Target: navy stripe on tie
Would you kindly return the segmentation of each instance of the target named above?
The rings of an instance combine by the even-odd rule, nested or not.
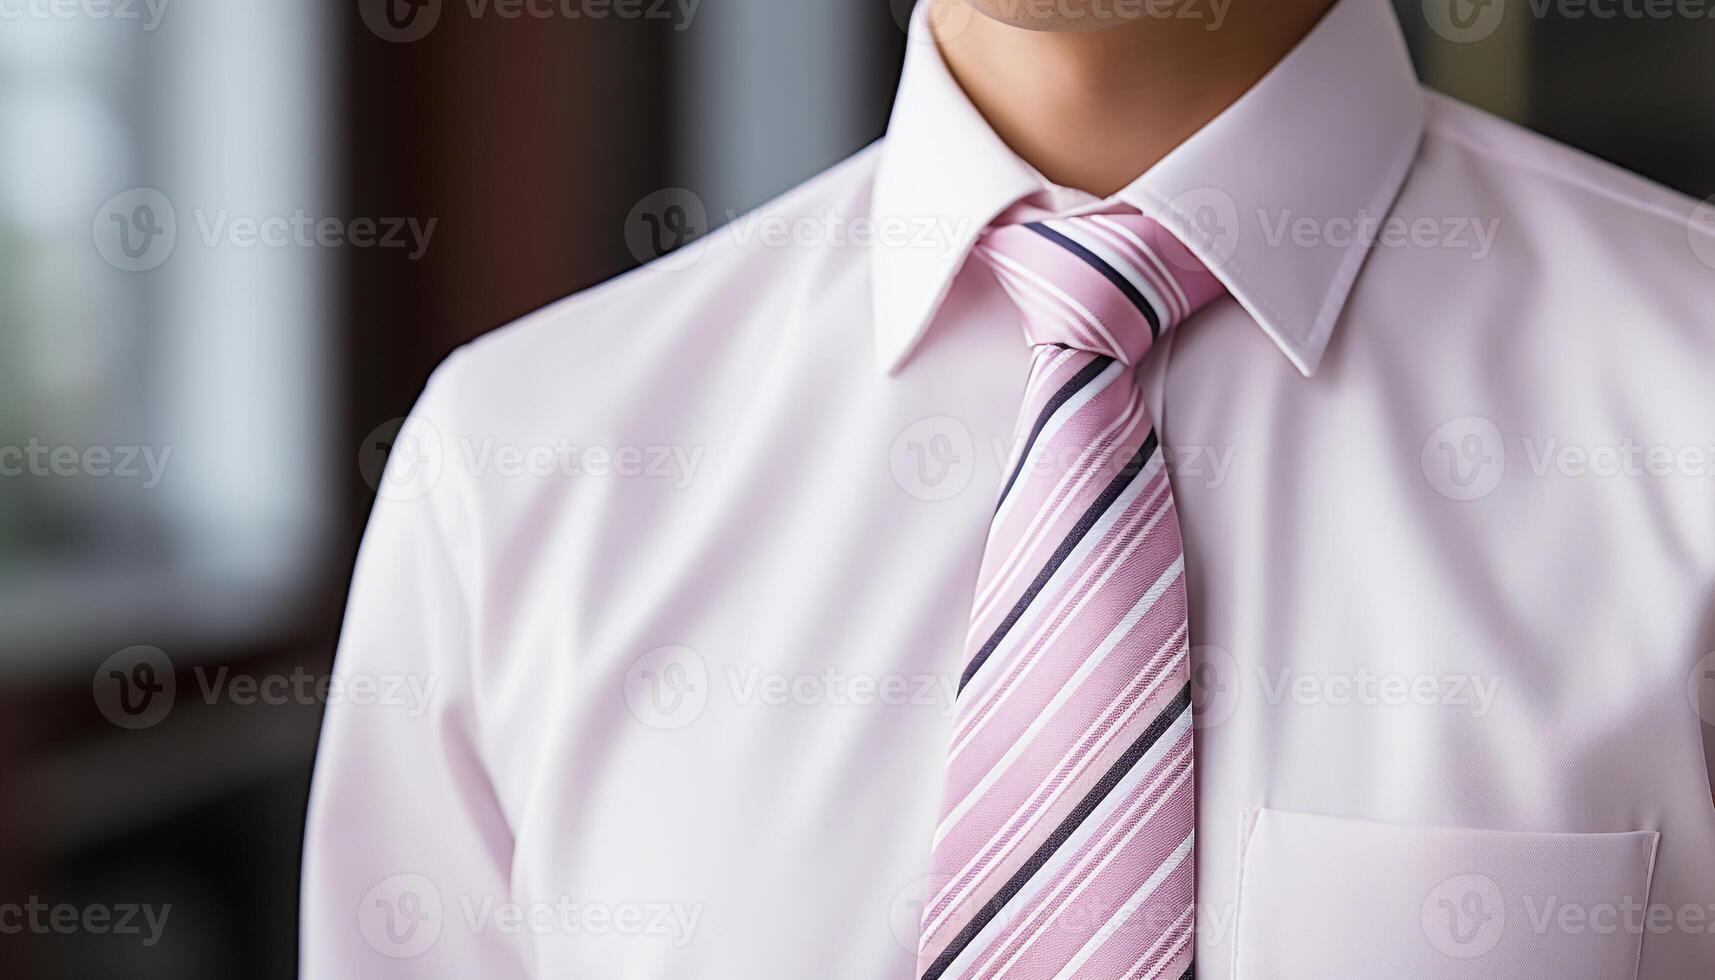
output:
[[[1069,237],[1039,222],[1025,224],[1025,226],[1072,253],[1103,275],[1140,311],[1149,324],[1153,338],[1159,338],[1160,320],[1159,314],[1128,278],[1100,257]]]
[[[1107,355],[1096,355],[1094,359],[1063,385],[1047,403],[1039,415],[1018,459],[1017,464],[1008,479],[998,499],[996,507],[997,512],[1004,503],[1017,480],[1038,438],[1048,422],[1064,403],[1090,383],[1115,361]]]
[[[961,676],[957,694],[961,694],[971,680],[1075,548],[1113,503],[1141,472],[1156,450],[1158,443],[1157,433],[1152,428],[1142,445],[1080,518],[994,633],[972,657]]]
[[[1050,836],[977,913],[922,974],[922,980],[937,980],[985,927],[1049,860],[1167,730],[1190,706],[1190,687],[1187,683],[1056,828]]]

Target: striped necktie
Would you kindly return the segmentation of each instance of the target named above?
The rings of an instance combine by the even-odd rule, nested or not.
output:
[[[921,977],[1128,978],[1177,980],[1191,975],[1194,920],[1194,790],[1187,608],[1180,532],[1156,432],[1134,372],[1159,336],[1223,292],[1221,285],[1161,225],[1143,216],[1112,214],[994,227],[976,248],[1018,307],[1033,354],[1014,450],[986,546],[973,605],[921,927],[917,969]]]

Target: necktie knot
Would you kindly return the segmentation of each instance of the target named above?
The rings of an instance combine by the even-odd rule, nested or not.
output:
[[[991,227],[975,249],[1022,311],[1027,340],[1033,345],[1056,345],[1102,354],[1133,366],[1159,337],[1224,292],[1224,287],[1172,233],[1154,219],[1134,214],[1091,215]]]

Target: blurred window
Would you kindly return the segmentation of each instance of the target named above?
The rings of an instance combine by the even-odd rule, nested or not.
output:
[[[325,5],[264,0],[157,0],[119,5],[93,0],[83,3],[13,3],[0,10],[0,579],[0,615],[25,655],[73,646],[94,630],[136,635],[151,620],[173,630],[254,628],[254,612],[301,585],[328,522],[325,446],[331,256],[296,234],[283,245],[254,242],[241,233],[252,223],[328,218],[328,121]]]

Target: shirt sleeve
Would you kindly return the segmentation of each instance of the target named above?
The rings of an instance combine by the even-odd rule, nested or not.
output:
[[[527,953],[517,930],[498,930],[492,910],[508,906],[513,834],[484,764],[472,681],[476,614],[468,588],[470,534],[450,535],[448,515],[464,513],[449,453],[435,441],[452,434],[437,412],[436,385],[449,368],[442,366],[394,443],[358,559],[330,685],[309,808],[301,894],[300,974],[310,980],[528,976]]]

